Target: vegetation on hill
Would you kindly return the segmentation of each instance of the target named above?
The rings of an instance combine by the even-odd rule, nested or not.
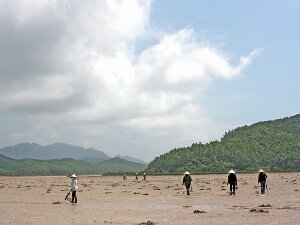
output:
[[[220,141],[213,141],[207,144],[195,143],[189,147],[179,148],[173,150],[154,159],[148,166],[147,173],[160,173],[181,172],[187,170],[194,172],[223,172],[233,168],[239,171],[257,171],[260,167],[270,171],[281,171],[300,170],[300,114],[291,117],[272,121],[261,122],[248,126],[240,127],[225,133]]]
[[[147,165],[131,162],[117,158],[113,158],[103,162],[95,164],[92,164],[84,161],[67,158],[63,159],[47,160],[25,159],[19,160],[12,159],[2,155],[0,155],[0,175],[7,175],[11,176],[14,175],[65,175],[74,173],[79,174],[103,174],[109,172],[114,173],[135,172],[139,172],[145,169]]]

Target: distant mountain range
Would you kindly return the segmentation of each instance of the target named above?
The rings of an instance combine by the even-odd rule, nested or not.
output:
[[[63,143],[55,143],[50,145],[42,146],[35,143],[22,143],[15,146],[11,146],[0,149],[0,154],[13,159],[26,159],[49,160],[56,159],[71,158],[77,160],[82,160],[91,163],[97,163],[102,162],[111,158],[103,152],[92,148],[84,148]],[[129,161],[138,163],[147,164],[143,161],[129,156],[122,156],[118,155],[119,158]]]
[[[143,171],[148,165],[128,161],[117,157],[108,159],[102,162],[94,163],[89,163],[85,161],[72,159],[68,158],[60,159],[45,160],[29,159],[22,159],[18,160],[10,158],[0,154],[0,175],[9,176],[17,176],[24,175],[28,176],[35,175],[67,175],[75,173],[79,175],[99,174],[112,173],[137,173]]]
[[[249,126],[239,127],[233,130],[226,132],[220,141],[213,141],[206,144],[198,143],[194,143],[189,147],[177,148],[170,151],[155,158],[148,166],[142,161],[129,156],[122,156],[111,158],[103,152],[90,148],[87,149],[62,143],[56,143],[51,145],[43,146],[36,144],[23,143],[12,147],[7,147],[0,149],[0,175],[60,175],[72,173],[85,174],[93,174],[135,172],[145,171],[148,173],[181,173],[187,170],[193,173],[199,173],[204,172],[208,173],[223,172],[232,169],[239,171],[256,171],[261,168],[270,171],[300,171],[300,114],[271,121],[259,122]]]

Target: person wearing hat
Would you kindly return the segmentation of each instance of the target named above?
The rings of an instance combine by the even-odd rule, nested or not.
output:
[[[258,185],[260,182],[261,188],[261,194],[264,194],[265,192],[266,186],[266,182],[267,176],[263,170],[261,169],[257,172],[259,172],[258,181]]]
[[[237,178],[235,173],[232,169],[228,172],[228,174],[229,172],[227,185],[230,184],[230,195],[235,195],[235,191],[237,188]]]
[[[71,180],[71,186],[72,194],[72,198],[71,202],[73,203],[77,203],[77,197],[76,192],[78,188],[78,185],[77,176],[74,174],[70,176]]]
[[[143,173],[143,179],[146,180],[146,173]]]
[[[187,195],[190,195],[190,191],[191,183],[192,179],[189,172],[187,170],[184,174],[182,185],[183,185],[185,184],[187,192]]]

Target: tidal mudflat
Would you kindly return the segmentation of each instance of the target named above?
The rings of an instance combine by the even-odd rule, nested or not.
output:
[[[191,175],[193,179],[191,195],[187,196],[185,191],[181,184],[183,176],[148,176],[146,181],[140,177],[137,181],[134,176],[127,176],[127,180],[117,176],[79,176],[78,204],[71,204],[65,197],[69,190],[70,181],[69,177],[0,177],[0,224],[31,224],[35,225],[54,224],[118,224],[125,225],[151,224],[164,225],[168,224],[177,225],[189,224],[193,225],[200,224],[300,224],[300,172],[293,173],[268,173],[268,189],[265,195],[259,194],[259,188],[257,182],[257,174],[238,174],[238,189],[235,196],[230,196],[226,185],[227,174],[219,175]]]

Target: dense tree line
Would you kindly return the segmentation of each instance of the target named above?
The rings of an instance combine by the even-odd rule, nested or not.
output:
[[[291,117],[272,121],[261,122],[248,126],[239,127],[233,130],[226,132],[220,141],[213,141],[207,144],[195,143],[188,147],[174,149],[167,153],[155,158],[148,166],[147,172],[154,173],[174,173],[188,170],[195,173],[200,172],[223,172],[233,168],[242,171],[255,171],[261,168],[270,171],[283,171],[300,170],[300,114]]]

